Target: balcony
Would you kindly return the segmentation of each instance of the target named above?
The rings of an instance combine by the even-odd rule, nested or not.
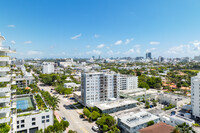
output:
[[[0,113],[2,113],[6,112],[6,113],[10,112],[10,107],[3,107],[5,108],[0,108]]]
[[[7,96],[3,97],[0,97],[0,103],[10,102],[10,97],[5,97]]]
[[[10,71],[10,67],[8,66],[0,66],[0,72],[6,72]]]
[[[10,57],[8,56],[0,56],[0,61],[9,61],[10,59]]]
[[[8,117],[2,117],[4,118],[0,118],[0,125],[2,123],[6,123],[10,122],[10,118]]]
[[[8,46],[1,46],[0,49],[0,51],[3,51],[9,53],[15,53],[17,51],[14,49],[12,49]]]
[[[9,75],[7,75],[3,77],[0,77],[0,82],[9,82],[11,78],[11,76]]]
[[[11,87],[9,83],[6,87],[0,87],[0,92],[9,92]]]

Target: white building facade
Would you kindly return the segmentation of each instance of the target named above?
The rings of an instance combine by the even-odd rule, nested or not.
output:
[[[54,63],[50,62],[44,62],[42,66],[43,67],[42,72],[44,74],[49,74],[54,73],[54,68],[55,70],[54,65]]]
[[[191,78],[191,100],[192,110],[192,114],[196,117],[200,118],[200,73],[198,73],[197,76]]]
[[[11,126],[11,130],[13,126],[13,121],[10,121],[15,119],[12,117],[11,108],[16,108],[13,106],[13,102],[11,96],[11,84],[10,86],[11,75],[8,74],[9,71],[10,73],[10,67],[9,62],[10,64],[10,57],[6,54],[9,53],[14,53],[15,51],[16,50],[12,50],[8,47],[4,47],[3,48],[2,43],[5,39],[4,37],[0,35],[0,124],[5,123],[9,124]]]
[[[120,90],[123,90],[136,89],[138,88],[138,77],[137,76],[127,75],[121,75],[120,78]]]
[[[82,103],[86,106],[94,106],[95,103],[104,102],[102,101],[107,101],[111,98],[119,98],[120,82],[120,76],[119,74],[111,73],[82,73],[81,78],[81,89]]]

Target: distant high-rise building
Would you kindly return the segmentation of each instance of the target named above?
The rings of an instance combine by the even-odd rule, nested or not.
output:
[[[194,56],[194,60],[200,62],[200,56]]]
[[[191,78],[191,99],[192,113],[196,118],[200,118],[200,90],[199,92],[200,84],[200,73],[198,73],[197,76]]]
[[[147,52],[146,55],[146,59],[152,59],[151,54],[151,52]]]
[[[96,102],[97,103],[107,101],[112,98],[119,98],[120,82],[120,74],[110,73],[82,73],[81,78],[81,96],[82,101],[85,106],[94,106]]]
[[[158,62],[163,62],[164,60],[165,59],[161,56],[158,57]]]
[[[93,59],[95,59],[95,56],[92,56]]]

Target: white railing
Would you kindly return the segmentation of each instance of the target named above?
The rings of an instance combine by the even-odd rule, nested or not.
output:
[[[10,59],[11,58],[6,56],[4,57],[0,57],[0,61],[9,61]]]
[[[10,75],[6,75],[8,76],[0,77],[0,82],[9,82],[11,78],[11,76]]]
[[[8,117],[4,118],[0,118],[0,124],[3,123],[5,123],[10,122],[10,118]]]
[[[9,83],[6,87],[0,87],[0,92],[9,92],[11,87]]]
[[[9,102],[10,102],[10,98],[9,97],[7,98],[0,98],[0,103]]]
[[[0,113],[7,112],[7,113],[10,112],[10,107],[6,107],[8,108],[4,108],[0,109]]]
[[[6,66],[7,67],[0,67],[0,72],[3,72],[10,71],[10,67]]]

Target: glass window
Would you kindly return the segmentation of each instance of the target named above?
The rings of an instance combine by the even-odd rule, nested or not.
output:
[[[17,129],[19,129],[19,125],[18,124]]]
[[[49,115],[46,115],[46,118],[49,118]]]
[[[19,124],[19,121],[17,121],[17,124]]]
[[[21,128],[24,128],[26,126],[23,124],[22,123]]]
[[[42,123],[45,123],[45,120],[42,120]]]
[[[35,121],[35,118],[32,118],[32,121]]]
[[[49,119],[47,119],[46,122],[49,122]]]
[[[35,125],[37,123],[33,122],[32,121],[32,125]]]
[[[42,116],[42,119],[45,119],[45,116]]]
[[[22,120],[21,119],[21,123],[24,123],[26,121]]]

